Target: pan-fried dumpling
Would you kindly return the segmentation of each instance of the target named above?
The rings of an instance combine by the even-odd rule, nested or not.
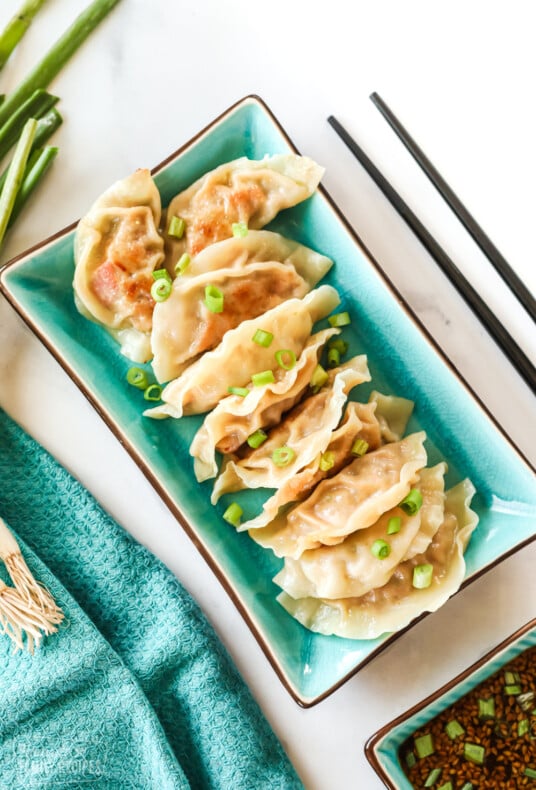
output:
[[[386,584],[398,565],[406,556],[409,548],[419,531],[435,534],[444,519],[444,480],[445,464],[441,463],[430,469],[422,469],[413,487],[421,492],[423,499],[421,508],[414,515],[409,515],[398,506],[383,514],[374,525],[351,534],[341,543],[335,546],[326,546],[306,551],[297,559],[286,558],[284,566],[273,581],[294,598],[312,597],[333,599],[362,596],[371,590]],[[376,540],[384,540],[389,544],[390,552],[386,558],[378,558],[372,552],[372,547]],[[388,525],[391,518],[400,518],[400,530],[394,534],[388,535]]]
[[[132,360],[142,362],[151,358],[150,335],[154,302],[149,291],[153,282],[152,273],[164,260],[164,242],[157,230],[161,213],[160,195],[147,169],[139,169],[128,177],[114,184],[97,200],[77,227],[74,245],[75,261],[74,288],[77,307],[83,314],[107,327],[120,343],[122,352]]]
[[[293,154],[277,154],[260,160],[251,160],[245,157],[223,164],[203,176],[170,201],[166,216],[166,231],[173,217],[178,217],[186,222],[184,233],[180,240],[166,233],[166,264],[171,272],[181,255],[186,252],[192,257],[209,245],[233,235],[232,224],[240,222],[245,223],[250,229],[260,229],[269,223],[281,210],[298,204],[313,194],[325,170],[311,159]]]
[[[371,526],[384,513],[397,505],[408,493],[417,473],[425,466],[427,458],[423,444],[426,437],[424,432],[412,434],[398,442],[389,443],[355,460],[335,476],[321,482],[308,499],[287,512],[283,512],[268,526],[255,531],[255,540],[263,546],[272,549],[277,556],[299,557],[303,551],[325,545],[337,545],[351,532]]]
[[[194,469],[197,480],[202,481],[216,476],[218,472],[215,453],[230,454],[236,452],[252,433],[261,428],[267,429],[279,423],[281,416],[299,401],[308,387],[322,349],[329,339],[341,331],[330,327],[311,336],[293,368],[289,370],[281,369],[274,371],[275,382],[256,387],[250,385],[248,396],[230,395],[221,400],[215,408],[206,416],[202,425],[197,432],[190,447],[190,453],[194,458]]]
[[[291,298],[301,298],[314,287],[329,269],[332,263],[330,259],[277,234],[266,231],[253,231],[243,238],[232,238],[212,245],[201,252],[188,268],[186,276],[179,276],[174,280],[170,297],[155,306],[151,339],[153,355],[152,367],[158,381],[163,382],[176,378],[201,353],[218,345],[226,331],[236,327],[245,320],[256,317]],[[205,303],[205,287],[214,286],[222,292],[224,301],[222,312],[212,312]]]
[[[354,358],[342,366],[330,371],[328,382],[319,392],[308,397],[288,412],[282,422],[271,430],[266,440],[257,448],[250,451],[242,458],[230,459],[215,483],[211,500],[214,505],[223,494],[250,488],[278,488],[311,462],[327,448],[333,431],[339,423],[349,392],[357,385],[370,380],[366,356],[362,355]],[[272,458],[282,448],[287,448],[293,455],[288,464],[278,465]]]
[[[210,245],[194,256],[180,278],[185,279],[224,268],[242,268],[251,262],[268,262],[275,261],[292,266],[303,279],[313,286],[328,272],[333,263],[330,258],[275,232],[266,230],[248,230],[248,235],[228,238]]]
[[[370,452],[381,446],[382,440],[380,425],[375,416],[377,404],[374,400],[366,404],[352,401],[347,406],[343,420],[338,428],[334,431],[326,452],[330,454],[333,465],[328,469],[322,469],[320,465],[320,456],[286,482],[264,503],[262,512],[256,517],[241,524],[239,531],[249,530],[250,537],[256,540],[257,530],[275,520],[280,510],[286,505],[304,500],[321,480],[335,475],[345,466],[355,459],[351,449],[358,438],[366,441]],[[263,538],[263,534],[259,533],[260,542]]]
[[[163,404],[145,412],[147,416],[158,418],[169,416],[179,418],[184,415],[204,413],[214,408],[221,399],[228,395],[229,387],[245,387],[252,379],[252,375],[269,370],[274,371],[279,367],[274,353],[278,350],[289,350],[299,357],[309,338],[313,324],[330,313],[340,303],[337,291],[330,286],[324,285],[312,291],[302,299],[291,299],[277,306],[259,318],[244,321],[240,326],[227,332],[222,341],[213,351],[209,351],[187,368],[181,376],[168,384],[162,392]],[[251,339],[259,327],[273,335],[273,341],[269,347],[260,346]]]
[[[336,430],[332,432],[330,441],[326,449],[330,456],[332,464],[329,468],[321,466],[322,453],[318,455],[315,459],[283,484],[277,490],[264,504],[261,513],[256,517],[241,524],[238,531],[249,530],[250,537],[255,539],[256,531],[273,521],[281,508],[288,504],[303,501],[320,481],[336,474],[348,463],[355,458],[351,451],[354,442],[359,438],[365,438],[363,434],[363,424],[359,416],[361,404],[354,402],[349,402],[343,418]]]
[[[464,552],[478,521],[478,515],[470,509],[470,503],[475,491],[470,480],[464,480],[447,493],[445,503],[445,518],[425,553],[416,556],[398,566],[391,578],[383,587],[377,588],[360,597],[331,600],[309,597],[296,600],[283,591],[277,599],[287,611],[310,630],[325,634],[332,634],[351,639],[374,639],[385,633],[401,630],[422,613],[435,611],[441,606],[459,589],[465,574]],[[420,565],[432,565],[433,573],[431,584],[423,589],[413,587],[414,568]]]

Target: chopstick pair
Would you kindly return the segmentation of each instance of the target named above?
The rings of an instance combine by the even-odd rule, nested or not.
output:
[[[433,258],[503,351],[534,393],[536,393],[536,368],[449,256],[361,148],[332,114],[327,120],[368,173],[382,192]],[[536,302],[534,298],[465,207],[420,148],[377,93],[372,93],[371,98],[467,230],[530,315],[536,321]]]

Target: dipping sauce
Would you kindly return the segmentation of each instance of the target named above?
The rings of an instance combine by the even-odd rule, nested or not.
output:
[[[517,790],[521,788],[536,788],[536,646],[526,650],[414,733],[399,749],[400,763],[414,788],[433,788],[437,790]]]

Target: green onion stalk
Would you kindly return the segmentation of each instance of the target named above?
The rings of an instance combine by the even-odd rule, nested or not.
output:
[[[42,150],[46,143],[63,121],[62,117],[54,106],[50,111],[46,113],[43,117],[39,118],[35,135],[30,154],[34,154],[36,150]],[[0,193],[5,182],[8,168],[0,175]]]
[[[42,149],[35,149],[30,155],[25,171],[22,183],[16,196],[8,223],[8,229],[12,226],[30,197],[58,154],[58,148],[53,146],[47,146]]]
[[[89,35],[108,13],[112,10],[119,0],[94,0],[75,20],[13,92],[7,96],[0,108],[0,128],[37,89],[45,89]]]
[[[19,138],[26,121],[30,118],[38,119],[45,115],[58,101],[58,97],[54,96],[46,91],[38,89],[12,114],[0,128],[0,158],[1,160]]]
[[[4,29],[0,34],[0,70],[2,69],[16,47],[28,29],[35,16],[46,0],[26,0],[15,14],[9,21]]]
[[[1,244],[11,216],[18,192],[24,179],[26,167],[37,128],[37,121],[34,119],[29,119],[26,123],[16,147],[12,162],[9,167],[4,186],[0,196],[0,244]]]

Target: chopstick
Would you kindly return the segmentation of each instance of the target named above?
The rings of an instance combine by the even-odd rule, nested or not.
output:
[[[362,165],[391,204],[414,233],[488,331],[498,345],[534,393],[536,389],[536,368],[473,287],[467,280],[450,257],[438,243],[410,208],[351,136],[332,114],[327,120],[339,136]]]
[[[377,92],[373,92],[369,97],[386,120],[434,186],[441,195],[503,280],[515,295],[531,318],[536,322],[536,299],[493,243],[417,143]]]

